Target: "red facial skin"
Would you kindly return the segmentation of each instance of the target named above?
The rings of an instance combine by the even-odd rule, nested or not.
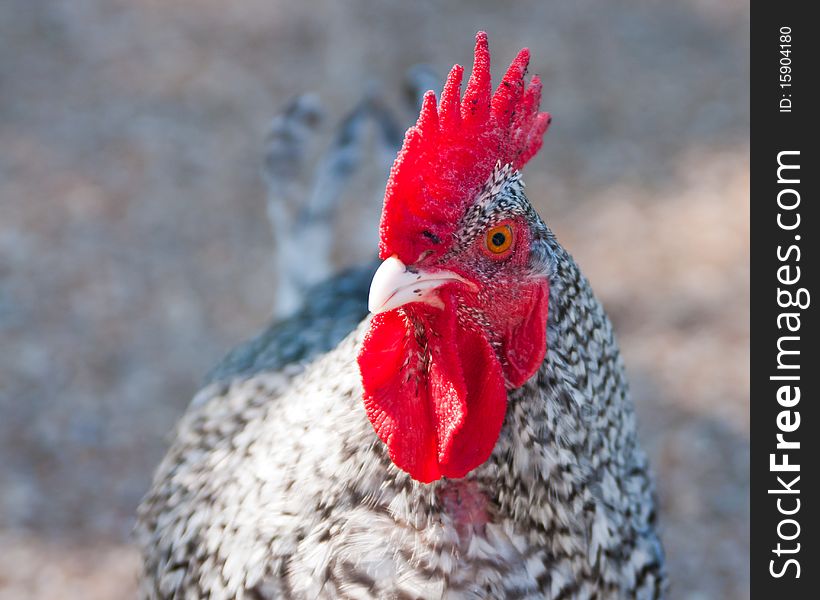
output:
[[[522,221],[509,221],[515,240],[506,253],[494,254],[488,248],[484,233],[452,257],[429,266],[423,260],[415,266],[423,270],[444,269],[457,273],[474,284],[450,283],[437,290],[444,309],[417,302],[374,316],[358,359],[362,374],[366,412],[378,436],[386,443],[392,462],[421,482],[430,482],[443,477],[460,478],[487,460],[496,444],[506,412],[507,390],[523,385],[539,368],[545,355],[548,294],[548,279],[528,277],[529,245],[528,227]]]

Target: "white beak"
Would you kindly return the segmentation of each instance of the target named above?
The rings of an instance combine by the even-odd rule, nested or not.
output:
[[[446,270],[430,271],[410,271],[395,254],[384,261],[374,275],[370,288],[368,306],[369,311],[375,314],[396,308],[412,302],[423,302],[438,308],[443,308],[443,304],[435,290],[448,283],[460,282],[474,288],[474,284],[455,273]]]

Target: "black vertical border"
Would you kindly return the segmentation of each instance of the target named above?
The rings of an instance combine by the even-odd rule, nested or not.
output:
[[[816,272],[819,268],[814,237],[820,234],[820,224],[813,206],[817,203],[817,138],[818,84],[820,22],[808,16],[813,2],[766,2],[759,0],[751,4],[751,273],[751,584],[752,598],[820,599],[820,561],[815,513],[819,509],[816,489],[820,483],[817,458],[820,429],[817,406],[820,401],[816,383],[820,369],[820,340],[815,305],[820,303]],[[784,434],[789,440],[801,442],[800,450],[789,450],[789,461],[800,465],[799,473],[777,473],[770,471],[770,454],[777,452],[778,416],[784,408],[777,403],[777,390],[784,382],[771,380],[770,376],[787,374],[777,369],[778,337],[799,334],[799,369],[787,373],[800,375],[801,401],[791,410],[800,412],[800,426],[796,432]],[[791,288],[806,287],[811,295],[811,305],[800,313],[800,333],[791,333],[778,329],[778,314],[792,311],[778,306],[778,275],[778,268],[786,263],[777,259],[778,245],[783,254],[792,243],[800,245],[800,261],[787,261],[801,269],[801,280]],[[778,227],[778,192],[786,187],[796,188],[800,195],[800,227],[787,232]],[[800,183],[796,185],[777,184],[778,153],[782,151],[799,151]],[[781,27],[791,27],[791,89],[780,87]],[[792,517],[800,524],[800,536],[790,541],[778,538],[778,523]],[[789,481],[799,474],[799,494],[791,495],[768,493],[780,487],[777,476]],[[790,556],[800,562],[800,578],[793,565],[781,579],[771,576],[772,562],[777,572]],[[794,498],[800,499],[800,511],[790,517],[778,512],[777,498],[787,510],[795,505]],[[790,555],[774,553],[779,542],[782,548],[793,548],[800,542],[800,552]],[[781,112],[780,102],[785,97],[792,101],[791,112]],[[788,536],[792,535],[793,525],[787,523],[781,530]]]

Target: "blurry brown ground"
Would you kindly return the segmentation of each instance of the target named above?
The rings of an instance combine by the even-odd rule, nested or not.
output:
[[[296,92],[316,91],[334,118],[354,106],[368,80],[396,90],[406,67],[425,61],[442,73],[455,61],[468,64],[475,30],[489,30],[496,76],[521,45],[529,45],[545,85],[544,105],[555,117],[543,150],[527,169],[528,192],[566,247],[577,257],[615,322],[630,373],[644,440],[657,473],[674,598],[744,598],[748,591],[748,76],[746,3],[714,0],[527,2],[435,2],[143,0],[10,0],[0,7],[0,550],[0,598],[119,598],[133,595],[136,558],[127,541],[135,507],[164,449],[169,432],[205,373],[228,348],[264,325],[273,304],[272,234],[266,220],[261,166],[263,137],[270,117]]]

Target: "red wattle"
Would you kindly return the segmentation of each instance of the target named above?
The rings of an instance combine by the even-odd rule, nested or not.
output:
[[[358,357],[364,391],[363,397],[366,413],[378,436],[387,446],[390,458],[396,465],[419,481],[430,482],[441,477],[437,462],[437,445],[433,427],[433,416],[426,385],[422,385],[412,374],[422,369],[422,356],[421,349],[402,310],[392,310],[374,316]]]
[[[486,461],[492,453],[501,431],[507,407],[507,396],[500,362],[495,352],[483,333],[471,330],[459,330],[457,338],[457,346],[463,378],[466,383],[467,417],[462,426],[440,457],[443,475],[453,478],[463,477],[470,471]]]
[[[416,337],[414,325],[404,308],[390,311],[374,316],[358,357],[362,378],[366,413],[380,439],[386,444],[391,460],[415,479],[425,483],[444,477],[460,478],[487,460],[499,436],[506,409],[506,393],[501,365],[483,332],[463,329],[457,325],[455,303],[443,293],[444,310],[415,304],[412,310],[425,328],[421,343],[426,344],[426,351]]]

